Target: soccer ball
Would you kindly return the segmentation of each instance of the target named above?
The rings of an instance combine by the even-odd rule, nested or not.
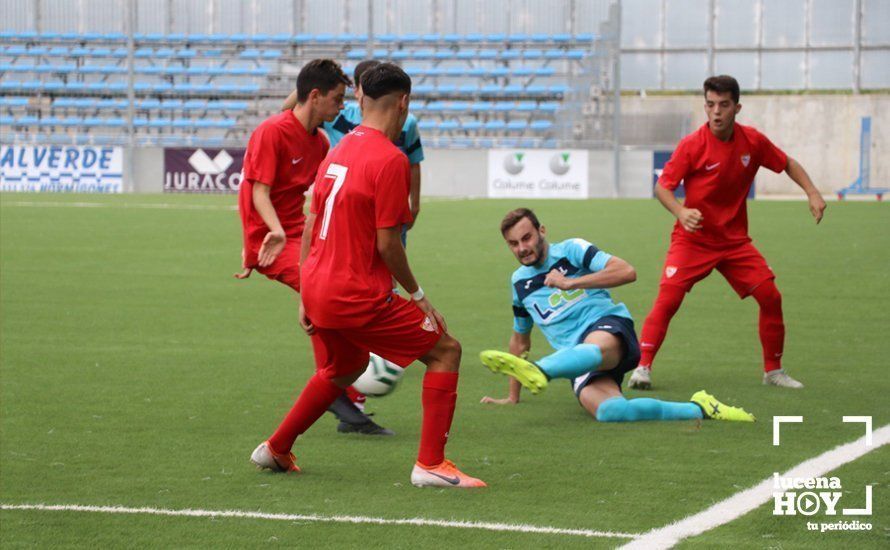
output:
[[[405,369],[374,354],[370,354],[370,359],[367,367],[365,371],[353,384],[354,388],[367,396],[380,397],[390,394],[396,387],[403,374]]]

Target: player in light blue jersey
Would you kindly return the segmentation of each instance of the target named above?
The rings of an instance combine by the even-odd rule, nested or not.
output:
[[[410,170],[409,205],[413,221],[403,228],[403,243],[405,242],[407,230],[416,222],[420,209],[421,169],[420,164],[425,159],[416,117],[409,113],[399,137],[394,144],[409,158]],[[335,147],[345,134],[350,132],[362,122],[362,115],[360,106],[362,94],[361,85],[361,75],[381,63],[375,60],[364,60],[357,64],[353,72],[356,102],[347,103],[345,107],[333,121],[324,123],[323,128],[330,141],[331,150]],[[283,109],[293,108],[295,97],[292,93],[284,103]]]
[[[482,403],[509,404],[518,402],[522,385],[536,393],[546,388],[551,378],[569,379],[580,404],[599,421],[678,420],[710,418],[724,420],[753,421],[754,417],[742,409],[725,405],[703,391],[696,392],[689,402],[668,402],[650,398],[624,399],[620,389],[625,374],[638,366],[640,350],[631,315],[624,305],[613,301],[608,289],[633,282],[636,278],[635,270],[628,262],[604,252],[583,239],[571,239],[551,244],[546,240],[546,230],[531,210],[523,208],[509,212],[501,223],[501,231],[509,247],[521,265],[511,276],[514,322],[508,353],[491,350],[481,352],[482,361],[490,370],[511,375],[509,398],[502,399],[483,398]],[[531,347],[530,333],[534,325],[538,326],[556,352],[534,363],[525,359]]]

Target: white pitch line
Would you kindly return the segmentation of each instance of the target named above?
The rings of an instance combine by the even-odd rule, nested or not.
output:
[[[648,550],[670,548],[686,538],[698,535],[732,521],[756,509],[773,498],[774,486],[774,477],[769,477],[758,484],[711,506],[703,511],[660,528],[649,531],[621,548],[629,550],[644,549]],[[785,478],[813,478],[822,477],[844,465],[890,442],[890,424],[872,432],[872,446],[867,446],[865,436],[850,443],[844,444],[797,465],[779,476]]]
[[[111,514],[134,514],[181,517],[236,518],[284,521],[302,521],[336,523],[390,525],[426,526],[508,532],[581,536],[589,538],[634,538],[639,535],[627,533],[598,531],[583,529],[569,529],[521,524],[513,524],[414,518],[394,519],[373,517],[338,515],[329,516],[313,515],[268,513],[233,510],[171,509],[146,507],[98,506],[63,504],[1,504],[0,510],[21,510],[104,513]]]
[[[56,207],[61,208],[65,207],[80,208],[125,208],[148,209],[195,210],[237,211],[237,205],[206,205],[194,204],[148,203],[144,204],[136,203],[107,203],[85,202],[19,201],[0,201],[0,205],[5,206],[36,207]]]

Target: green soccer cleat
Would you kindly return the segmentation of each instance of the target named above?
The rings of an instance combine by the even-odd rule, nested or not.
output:
[[[534,394],[538,394],[548,386],[548,379],[542,370],[535,364],[523,358],[504,352],[493,350],[487,350],[480,353],[480,358],[483,364],[494,373],[503,373],[516,379],[524,387]]]
[[[756,422],[755,416],[741,408],[725,405],[702,389],[691,396],[690,401],[698,405],[702,410],[705,418],[728,421],[751,422]]]

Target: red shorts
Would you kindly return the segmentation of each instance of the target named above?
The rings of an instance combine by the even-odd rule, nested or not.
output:
[[[749,242],[722,249],[713,249],[686,241],[671,240],[660,284],[681,286],[688,293],[694,284],[703,279],[715,268],[722,274],[740,297],[745,299],[758,285],[767,280],[774,279],[775,275],[760,252]]]
[[[266,267],[250,266],[244,267],[252,267],[260,273],[266,275],[269,279],[276,280],[292,288],[297,292],[300,292],[300,269],[301,239],[288,238],[285,243],[284,247],[272,264]],[[256,258],[258,250],[251,257]]]
[[[317,327],[312,339],[317,371],[325,373],[329,378],[343,376],[367,369],[370,351],[402,367],[406,367],[419,358],[427,354],[436,344],[441,337],[441,332],[434,331],[426,317],[416,305],[394,294],[392,299],[371,322],[359,327],[335,329]]]

